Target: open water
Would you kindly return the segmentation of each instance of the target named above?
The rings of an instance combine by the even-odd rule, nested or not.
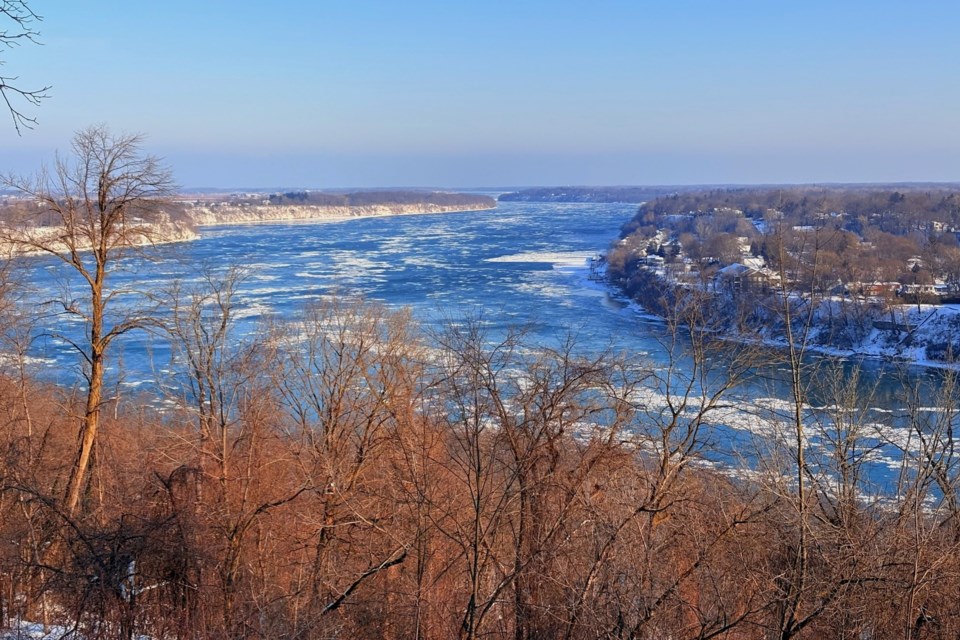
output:
[[[489,211],[352,219],[347,221],[207,227],[198,241],[150,248],[150,259],[132,257],[119,262],[111,286],[133,292],[158,292],[178,281],[195,282],[200,264],[223,270],[236,265],[248,271],[236,296],[240,335],[256,332],[259,321],[271,317],[287,318],[312,301],[331,295],[356,295],[397,308],[408,307],[419,320],[428,325],[462,317],[481,318],[495,335],[513,327],[525,327],[529,341],[550,346],[573,334],[580,350],[593,354],[608,349],[626,353],[655,368],[667,362],[663,327],[589,277],[588,258],[605,250],[637,208],[628,204],[568,204],[505,202]],[[757,451],[756,434],[769,433],[771,420],[788,410],[782,372],[769,370],[734,395],[736,411],[728,411],[713,436],[716,461]],[[169,352],[164,341],[146,331],[134,331],[117,339],[110,370],[115,389],[148,388],[169,372]],[[44,376],[66,386],[81,379],[80,360],[68,340],[82,340],[84,323],[56,313],[57,305],[48,305],[32,353]],[[29,258],[21,265],[35,302],[64,298],[64,291],[83,298],[82,284],[54,258]],[[872,394],[870,422],[901,408],[904,381],[880,364],[867,362],[862,383]],[[876,447],[874,473],[880,482],[889,482],[897,474],[898,449],[878,432],[866,442]],[[936,374],[913,369],[907,385],[937,385]],[[738,411],[749,402],[766,408],[750,412]]]
[[[332,222],[242,225],[203,228],[201,240],[150,248],[150,259],[131,257],[118,264],[110,286],[137,292],[158,292],[178,280],[188,283],[198,280],[198,267],[205,264],[221,271],[235,265],[247,271],[236,296],[240,333],[256,331],[258,321],[270,316],[290,317],[306,304],[333,294],[358,296],[397,308],[407,307],[427,325],[460,317],[481,317],[494,333],[523,326],[533,343],[556,343],[571,331],[584,351],[598,351],[608,347],[643,353],[659,350],[656,324],[643,323],[629,306],[589,279],[588,259],[606,248],[635,210],[635,205],[501,203],[496,210],[354,219]],[[162,343],[146,332],[133,332],[119,339],[117,346],[127,384],[149,381],[164,355]],[[55,258],[30,258],[23,265],[37,301],[57,299],[66,289],[82,300],[83,284]],[[67,382],[76,374],[77,355],[63,339],[39,340],[33,355],[52,365],[59,382]],[[63,324],[71,318],[52,314],[46,323],[75,340],[82,337],[83,323]]]

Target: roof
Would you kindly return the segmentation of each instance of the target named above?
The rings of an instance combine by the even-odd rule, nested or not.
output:
[[[725,276],[738,276],[751,275],[751,273],[760,273],[757,270],[740,263],[733,263],[719,270],[718,274]]]

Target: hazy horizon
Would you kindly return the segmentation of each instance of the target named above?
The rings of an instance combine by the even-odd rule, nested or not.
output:
[[[671,187],[684,188],[702,188],[707,189],[722,188],[833,187],[888,187],[921,188],[925,187],[938,188],[960,188],[960,181],[894,181],[892,182],[811,182],[741,183],[605,184],[536,184],[514,185],[407,185],[402,184],[357,186],[343,185],[318,186],[306,184],[274,185],[188,185],[178,186],[178,192],[182,194],[198,193],[235,192],[244,191],[254,193],[277,192],[299,190],[336,192],[408,190],[412,191],[427,190],[494,192],[511,192],[529,189],[550,188],[570,188],[599,189]]]

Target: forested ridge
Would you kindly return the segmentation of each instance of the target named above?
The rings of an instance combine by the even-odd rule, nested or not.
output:
[[[957,334],[960,318],[949,304],[960,302],[960,190],[947,186],[925,185],[901,190],[872,187],[737,188],[690,192],[661,197],[640,206],[606,256],[609,279],[651,312],[666,313],[679,292],[696,290],[716,313],[715,321],[728,335],[767,340],[783,345],[789,341],[783,304],[806,305],[809,316],[795,315],[792,330],[802,331],[809,345],[892,357],[950,362],[960,350]]]
[[[649,185],[627,186],[574,186],[532,187],[504,193],[498,197],[503,201],[553,202],[641,203],[658,201],[659,206],[685,208],[684,213],[710,201],[711,206],[721,203],[743,207],[760,206],[766,201],[767,206],[776,206],[776,195],[771,202],[768,194],[779,194],[788,199],[802,200],[807,197],[807,204],[823,202],[825,194],[859,194],[865,203],[870,198],[869,194],[881,192],[915,195],[920,193],[955,192],[960,189],[960,184],[946,183],[895,183],[890,185],[878,184],[785,185]]]
[[[632,223],[624,227],[625,235],[642,223],[645,215],[662,216],[696,213],[709,213],[719,209],[738,210],[748,219],[762,219],[775,211],[795,224],[811,224],[829,214],[845,216],[840,228],[858,232],[874,224],[882,231],[902,235],[920,229],[935,221],[956,226],[960,225],[960,187],[953,185],[902,185],[894,188],[881,185],[820,187],[813,186],[777,187],[748,187],[687,190],[660,196],[642,205]]]
[[[317,191],[295,191],[269,194],[268,199],[270,204],[281,205],[291,204],[329,206],[346,206],[359,207],[377,205],[410,204],[431,204],[443,206],[455,206],[485,208],[495,207],[495,200],[491,197],[483,195],[436,191],[413,191],[377,190],[348,193],[328,193]]]
[[[502,201],[555,202],[640,203],[660,196],[672,194],[686,189],[685,187],[667,186],[582,187],[570,186],[561,187],[537,187],[501,194],[498,199]]]

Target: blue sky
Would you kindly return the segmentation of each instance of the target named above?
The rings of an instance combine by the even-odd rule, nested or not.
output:
[[[551,184],[646,184],[928,180],[960,180],[960,2],[865,2],[567,1],[291,1],[258,2],[214,0],[162,2],[30,0],[41,16],[42,47],[26,46],[2,53],[4,75],[19,75],[23,85],[52,85],[51,98],[32,111],[40,125],[20,137],[0,119],[0,168],[27,172],[67,146],[73,130],[104,122],[114,130],[144,133],[149,151],[165,157],[183,186],[255,187],[488,186]]]

